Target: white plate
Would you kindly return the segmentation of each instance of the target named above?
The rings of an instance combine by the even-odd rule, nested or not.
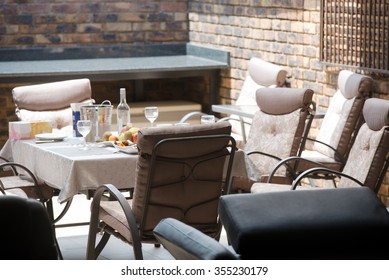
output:
[[[38,140],[46,140],[61,141],[65,139],[68,136],[59,134],[51,133],[42,133],[44,134],[39,134],[35,135],[35,138]]]
[[[103,141],[99,143],[101,146],[114,147],[115,146],[114,141]]]
[[[114,146],[118,151],[123,152],[129,154],[138,154],[138,150],[132,146],[122,146],[114,145]]]

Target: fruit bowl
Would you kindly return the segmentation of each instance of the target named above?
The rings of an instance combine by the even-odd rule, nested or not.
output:
[[[123,152],[129,154],[137,154],[138,152],[138,148],[137,150],[136,144],[128,140],[124,141],[114,141],[113,144],[116,149],[121,152]]]

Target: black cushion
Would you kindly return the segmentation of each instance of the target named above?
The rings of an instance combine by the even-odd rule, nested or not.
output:
[[[215,240],[196,229],[177,220],[172,218],[167,218],[160,221],[154,229],[154,234],[159,242],[170,252],[175,259],[184,260],[218,260],[237,259],[237,256],[221,244]]]
[[[0,196],[0,226],[1,224],[0,238],[2,245],[0,251],[0,259],[15,260],[45,260],[58,259],[58,253],[55,241],[53,227],[48,215],[47,211],[43,205],[36,200],[23,198],[15,196],[10,195],[6,196]]]
[[[329,189],[250,194],[236,194],[221,197],[219,207],[220,217],[232,246],[242,259],[389,259],[388,251],[380,246],[380,241],[385,240],[389,235],[389,214],[386,209],[371,190],[365,187],[345,189]]]

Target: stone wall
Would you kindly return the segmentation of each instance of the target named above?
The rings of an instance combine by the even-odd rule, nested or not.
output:
[[[228,104],[234,102],[238,95],[246,73],[248,60],[254,56],[284,66],[288,70],[292,87],[307,87],[315,90],[315,100],[319,108],[326,109],[332,96],[335,92],[338,72],[344,68],[325,67],[319,60],[320,34],[320,0],[300,0],[278,1],[271,0],[261,1],[231,1],[195,0],[189,2],[189,38],[191,42],[229,50],[231,58],[231,67],[222,73],[222,85],[220,91],[220,102]],[[388,76],[351,69],[350,70],[371,76],[375,79],[373,96],[389,100],[389,81]],[[383,202],[389,205],[389,175],[387,175],[380,193]],[[313,135],[318,130],[313,129]],[[312,124],[315,128],[319,124]]]

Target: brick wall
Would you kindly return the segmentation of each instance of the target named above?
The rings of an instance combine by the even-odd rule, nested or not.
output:
[[[222,73],[222,85],[220,91],[220,103],[233,103],[237,97],[245,76],[248,60],[254,56],[286,67],[291,77],[291,87],[308,87],[315,91],[315,100],[319,108],[326,108],[337,87],[336,82],[339,68],[331,68],[323,66],[319,59],[320,35],[320,0],[301,0],[279,1],[272,0],[262,1],[229,1],[217,2],[210,0],[195,0],[189,2],[189,37],[191,42],[219,48],[229,51],[231,56],[231,68]],[[353,71],[372,76],[375,80],[374,87],[374,96],[385,99],[389,99],[389,81],[388,76],[354,70]],[[383,202],[389,205],[389,175],[387,175],[380,193]]]
[[[65,45],[69,46],[91,44],[107,44],[153,42],[175,42],[188,40],[187,0],[161,0],[149,1],[97,0],[92,2],[85,0],[64,1],[60,0],[6,0],[0,2],[0,45],[8,47],[46,46],[59,45]]]

